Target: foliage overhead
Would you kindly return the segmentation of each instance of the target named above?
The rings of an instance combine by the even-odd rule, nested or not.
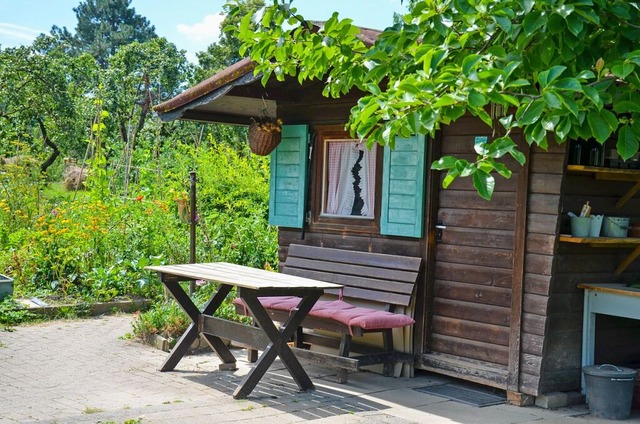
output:
[[[493,172],[509,178],[511,171],[497,160],[508,154],[522,164],[526,159],[513,140],[515,131],[521,131],[528,143],[546,148],[551,138],[561,143],[569,139],[595,139],[601,144],[612,137],[616,138],[618,152],[622,158],[630,158],[638,151],[640,132],[640,2],[624,0],[432,0],[410,1],[408,11],[397,24],[384,30],[373,47],[368,47],[358,38],[359,30],[350,19],[340,19],[336,12],[319,28],[312,26],[287,0],[273,0],[270,6],[243,18],[239,27],[226,27],[244,42],[239,53],[248,55],[258,64],[255,73],[263,73],[263,83],[273,76],[280,80],[290,77],[300,80],[319,79],[325,81],[324,95],[338,97],[356,88],[366,93],[351,111],[348,127],[358,137],[394,147],[395,138],[417,133],[429,134],[467,114],[478,117],[501,135],[487,143],[476,146],[477,160],[473,162],[453,157],[444,157],[433,163],[432,168],[447,171],[445,187],[459,176],[472,176],[476,188],[483,198],[491,198],[494,182]],[[489,114],[491,106],[507,111],[500,116]],[[251,19],[257,19],[260,25],[254,30]]]
[[[124,46],[134,41],[143,42],[156,37],[155,28],[146,18],[136,13],[135,8],[130,8],[131,0],[87,0],[81,2],[74,10],[78,21],[75,34],[71,34],[66,27],[60,28],[55,25],[52,29],[52,34],[69,43],[79,52],[88,52],[97,60],[102,67],[106,67],[108,58],[114,55],[120,46]]]

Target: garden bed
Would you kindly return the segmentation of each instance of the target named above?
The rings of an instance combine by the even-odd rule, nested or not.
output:
[[[28,299],[15,299],[15,301],[25,306],[26,310],[31,313],[51,317],[74,313],[80,316],[96,316],[116,312],[132,313],[136,311],[148,308],[151,304],[149,300],[141,298],[132,299],[130,298],[124,298],[116,299],[106,302],[86,303],[88,302],[72,302],[50,298],[42,299],[34,298]]]

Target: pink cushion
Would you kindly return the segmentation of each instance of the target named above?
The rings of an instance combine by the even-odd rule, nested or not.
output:
[[[270,309],[284,311],[288,312],[297,307],[301,299],[300,297],[290,296],[267,296],[263,297],[259,297],[258,299],[263,305],[266,309]],[[246,308],[244,301],[240,298],[237,298],[232,301],[236,305],[242,306]]]
[[[412,318],[406,315],[393,313],[361,307],[357,307],[341,300],[333,301],[318,301],[308,315],[316,318],[331,319],[350,327],[359,327],[365,330],[375,330],[391,328],[398,328],[416,323]],[[288,312],[297,307],[302,298],[291,296],[268,296],[258,298],[266,309],[278,310]],[[242,299],[238,298],[233,301],[234,304],[246,307]]]
[[[401,327],[414,324],[414,320],[408,316],[389,312],[354,306],[341,300],[337,300],[332,302],[325,302],[318,307],[314,307],[309,314],[309,316],[326,319],[332,319],[350,327],[359,327],[366,330],[372,330]]]

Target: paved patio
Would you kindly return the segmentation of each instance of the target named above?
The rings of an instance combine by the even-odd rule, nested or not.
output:
[[[415,378],[387,378],[367,372],[350,375],[349,383],[345,385],[334,383],[334,371],[316,366],[306,366],[318,390],[300,393],[285,369],[275,364],[247,400],[234,400],[231,395],[237,383],[248,370],[244,349],[234,351],[239,360],[239,370],[234,372],[217,371],[218,359],[213,353],[202,353],[185,357],[174,372],[161,373],[157,371],[167,354],[124,337],[130,330],[131,315],[116,315],[84,320],[58,321],[18,327],[12,332],[0,331],[0,423],[124,423],[128,420],[137,423],[261,423],[268,421],[284,424],[311,421],[318,423],[460,423],[513,424],[518,423],[591,424],[612,422],[591,417],[585,405],[554,410],[531,407],[501,405],[478,408],[420,392],[414,388],[447,383],[452,380],[433,374],[421,373]],[[636,411],[629,422],[640,422],[640,414]]]

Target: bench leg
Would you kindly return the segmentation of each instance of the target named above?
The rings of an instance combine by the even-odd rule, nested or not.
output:
[[[387,329],[382,332],[383,342],[383,347],[386,352],[393,352],[393,335],[391,329]],[[393,361],[388,360],[383,363],[383,375],[388,377],[393,375],[394,369],[394,365],[395,365]]]
[[[298,327],[296,330],[294,337],[294,346],[297,348],[304,349],[305,347],[304,342],[304,338],[303,327]]]
[[[247,361],[250,363],[254,363],[257,361],[258,357],[258,350],[249,348],[247,350]],[[258,327],[258,326],[255,321],[256,320],[252,320],[252,324],[254,327]]]
[[[342,334],[338,355],[342,357],[349,357],[352,338],[351,334]],[[337,375],[337,383],[344,384],[348,382],[348,371],[342,368],[338,368]]]

